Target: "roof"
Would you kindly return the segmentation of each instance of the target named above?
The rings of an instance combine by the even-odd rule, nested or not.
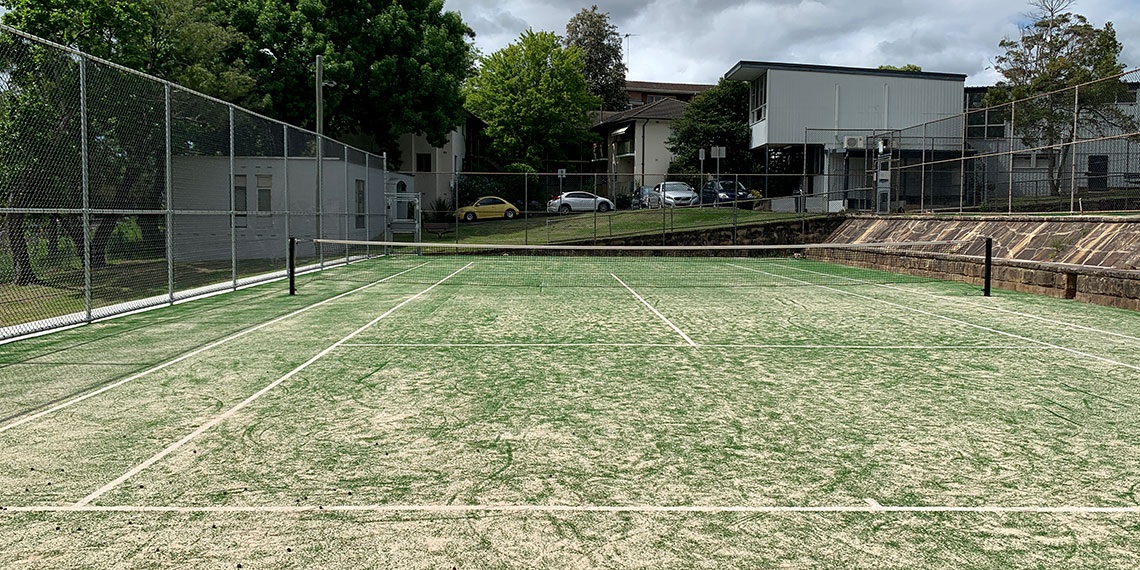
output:
[[[632,81],[625,81],[625,89],[628,91],[635,91],[648,93],[679,94],[688,94],[695,95],[708,90],[716,86],[709,84],[662,83],[658,82]]]
[[[741,81],[750,81],[758,78],[761,74],[770,69],[827,73],[862,75],[873,75],[964,82],[967,76],[963,74],[932,72],[911,72],[905,71],[806,64],[768,62],[748,61],[740,61],[725,74],[725,79]]]
[[[632,120],[644,119],[673,120],[681,116],[688,103],[671,98],[664,98],[654,102],[612,114],[603,114],[595,124],[595,126],[620,123]]]

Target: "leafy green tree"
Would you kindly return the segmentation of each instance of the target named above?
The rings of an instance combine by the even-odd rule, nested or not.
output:
[[[491,149],[504,163],[521,162],[541,170],[544,161],[558,161],[574,157],[584,145],[594,140],[595,136],[590,130],[592,112],[598,108],[601,99],[590,93],[584,75],[581,49],[571,46],[564,49],[555,33],[527,31],[517,41],[483,59],[478,73],[468,81],[465,89],[468,109],[487,124],[485,132],[490,141]]]
[[[399,136],[408,132],[423,135],[434,145],[443,146],[448,133],[464,121],[461,85],[473,71],[475,52],[470,40],[475,35],[456,12],[444,11],[443,0],[217,0],[235,29],[248,39],[238,48],[239,58],[247,62],[259,88],[247,103],[289,123],[315,127],[314,73],[316,55],[324,56],[326,132],[331,135],[364,134],[372,138],[396,160]]]
[[[1066,11],[1074,5],[1074,0],[1032,0],[1029,5],[1035,9],[1032,23],[1022,28],[1019,39],[1003,39],[999,45],[1005,52],[995,57],[995,68],[1005,79],[989,90],[985,101],[987,105],[999,105],[1017,101],[1014,131],[1026,147],[1060,147],[1055,159],[1049,162],[1048,170],[1051,192],[1058,195],[1067,171],[1066,162],[1071,159],[1071,145],[1064,144],[1074,139],[1074,125],[1080,132],[1099,136],[1136,129],[1135,120],[1121,111],[1115,104],[1118,96],[1127,91],[1127,85],[1117,79],[1082,86],[1075,102],[1073,88],[1092,81],[1118,76],[1125,68],[1118,58],[1123,48],[1110,21],[1099,29],[1089,23],[1084,16]]]
[[[625,86],[627,68],[623,61],[623,53],[620,37],[615,26],[610,22],[608,13],[598,11],[598,6],[594,5],[589,10],[583,9],[568,21],[564,43],[565,47],[576,46],[582,51],[584,62],[584,74],[591,93],[601,97],[604,110],[623,110],[629,107],[629,99]]]
[[[922,67],[915,64],[906,64],[902,66],[886,65],[879,65],[878,70],[895,71],[917,73],[922,72]]]
[[[754,168],[753,154],[750,150],[750,131],[748,123],[748,106],[749,88],[747,83],[721,79],[718,85],[696,96],[673,124],[673,132],[665,144],[675,157],[670,171],[696,173],[699,168],[699,149],[708,149],[714,146],[725,146],[727,158],[721,159],[720,168],[723,173],[752,173]],[[705,161],[706,172],[712,163]]]

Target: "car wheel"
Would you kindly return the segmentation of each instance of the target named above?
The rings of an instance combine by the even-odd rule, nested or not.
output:
[[[504,214],[504,217],[509,220],[515,218],[517,214],[516,214],[515,210],[511,209],[507,209]]]
[[[464,220],[468,222],[472,222],[476,220],[476,216],[474,212],[468,212],[464,214]]]
[[[602,213],[608,212],[610,209],[609,203],[605,202],[601,202],[598,206],[598,211]]]
[[[564,204],[559,207],[558,212],[561,214],[567,214],[571,212],[571,208],[568,204]]]

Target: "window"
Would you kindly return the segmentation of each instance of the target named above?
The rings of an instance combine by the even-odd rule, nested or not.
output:
[[[430,153],[416,153],[416,172],[432,172],[432,157]]]
[[[667,97],[660,95],[648,95],[647,98],[647,102],[649,103],[653,103],[664,99]]]
[[[366,216],[364,215],[366,211],[366,192],[365,181],[360,179],[355,179],[355,186],[356,209],[355,224],[356,229],[365,229],[366,225]]]
[[[1126,90],[1118,94],[1117,99],[1117,103],[1122,104],[1137,104],[1137,97],[1138,89],[1133,87]]]
[[[1014,169],[1026,169],[1033,168],[1033,154],[1023,153],[1014,155],[1012,165]]]
[[[264,214],[268,215],[272,210],[272,175],[256,175],[257,191],[257,210],[260,214]]]
[[[967,138],[976,139],[997,139],[1006,138],[1006,107],[984,108],[984,102],[985,92],[967,92],[966,97],[966,108]]]
[[[234,175],[233,182],[233,203],[232,207],[235,212],[235,227],[247,227],[247,220],[245,212],[248,210],[248,196],[247,175]]]
[[[751,122],[756,123],[766,119],[766,72],[750,83],[750,92]]]
[[[500,205],[504,203],[500,199],[488,197],[483,199],[478,202],[477,206],[489,206]]]

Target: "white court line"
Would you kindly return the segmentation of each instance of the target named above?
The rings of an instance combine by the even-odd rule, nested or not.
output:
[[[847,350],[976,350],[980,349],[993,350],[1057,350],[1057,347],[1030,345],[837,345],[815,344],[710,344],[688,345],[677,343],[345,343],[341,348],[573,348],[577,347],[594,348],[675,348],[682,347],[702,349],[768,349]]]
[[[873,297],[801,280],[733,264],[728,264],[734,267],[779,278],[785,279],[811,286],[879,303],[973,328],[1062,351],[1090,359],[1135,370],[1140,371],[1140,366],[1130,364],[1070,348],[981,325],[955,318]]]
[[[960,304],[1014,315],[1064,327],[1112,336],[1132,341],[1140,342],[1140,338],[1112,331],[1108,331],[1074,323],[1047,318],[1031,314],[974,302],[959,298],[952,298]],[[905,293],[918,294],[941,299],[947,299],[948,297],[934,294],[924,291],[919,291],[883,284],[879,284],[844,276],[834,276],[821,272],[814,271],[787,264],[781,264],[780,267],[800,272],[837,277],[856,284],[862,284]]]
[[[612,273],[611,276],[616,280],[656,315],[683,338],[691,347],[696,347],[697,345],[691,338],[675,325],[622,280]]]
[[[73,513],[96,512],[157,513],[239,513],[386,512],[444,513],[557,513],[562,512],[579,513],[636,513],[643,514],[666,513],[928,513],[963,513],[967,514],[1010,513],[1091,515],[1096,514],[1117,514],[1140,515],[1140,506],[1105,507],[1101,506],[902,506],[881,505],[872,499],[866,499],[866,504],[855,505],[787,506],[656,505],[408,505],[404,504],[382,505],[275,505],[253,506],[163,506],[117,505],[113,506],[81,505],[11,506],[0,507],[0,517],[7,513]]]
[[[425,265],[425,263],[389,276],[379,280],[313,304],[253,327],[234,334],[199,348],[193,351],[93,391],[71,399],[42,411],[20,419],[0,427],[0,433],[4,432],[47,415],[66,408],[120,386],[196,356],[202,353],[287,319],[347,296],[397,277]]]
[[[76,503],[76,506],[85,506],[176,450],[218,424],[227,419],[277,386],[308,367],[355,336],[368,329],[397,310],[422,296],[457,274],[470,267],[473,263],[469,263],[432,285],[398,304],[328,347],[288,373],[275,380],[241,402],[205,423],[181,439],[171,444],[155,455],[129,470],[122,475],[93,492]]]

